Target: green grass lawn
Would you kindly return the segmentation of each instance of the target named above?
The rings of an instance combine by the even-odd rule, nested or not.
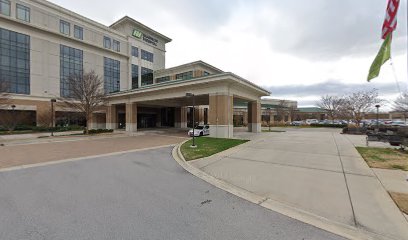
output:
[[[357,149],[362,156],[370,167],[376,168],[389,169],[398,169],[408,171],[408,152],[397,149],[387,148],[362,147],[357,147]]]
[[[195,139],[195,143],[197,146],[197,148],[191,148],[192,143],[192,139],[188,141],[181,146],[181,152],[186,160],[187,161],[193,160],[210,156],[247,142],[250,140],[227,139],[216,138],[204,137],[199,137]]]

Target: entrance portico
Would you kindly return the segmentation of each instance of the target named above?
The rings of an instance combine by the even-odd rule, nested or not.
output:
[[[106,115],[107,127],[111,129],[116,129],[124,125],[127,132],[134,132],[141,128],[166,127],[185,128],[192,125],[192,109],[193,101],[192,97],[187,97],[185,93],[190,93],[194,94],[196,121],[195,125],[206,123],[210,124],[210,136],[220,138],[233,138],[233,116],[234,102],[244,102],[248,104],[249,113],[248,124],[248,130],[254,132],[260,132],[261,118],[260,97],[269,95],[269,92],[231,73],[224,73],[190,80],[167,82],[130,91],[116,93],[109,96],[109,104],[107,108]],[[117,109],[125,109],[125,123],[120,123],[120,111]]]

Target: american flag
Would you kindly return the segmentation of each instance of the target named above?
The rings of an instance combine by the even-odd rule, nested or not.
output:
[[[386,12],[386,16],[384,22],[382,30],[382,38],[384,39],[396,29],[397,25],[397,14],[400,2],[400,0],[388,0],[388,4]]]

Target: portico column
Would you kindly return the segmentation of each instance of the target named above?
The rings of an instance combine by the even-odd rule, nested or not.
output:
[[[243,125],[246,126],[248,125],[248,113],[249,112],[245,111],[243,113]]]
[[[135,103],[127,103],[126,106],[126,131],[129,132],[136,132],[137,130],[137,104]]]
[[[248,103],[248,130],[251,132],[257,133],[261,132],[261,105],[260,101],[254,101]]]
[[[185,107],[182,107],[180,113],[180,128],[187,128],[187,109],[189,108]]]
[[[116,106],[114,105],[109,105],[108,107],[107,105],[106,118],[106,128],[109,129],[117,129],[117,115]]]
[[[203,106],[199,106],[198,109],[198,117],[199,121],[198,121],[200,125],[203,125],[204,123],[204,108]]]
[[[275,123],[275,117],[274,113],[270,113],[270,117],[271,121],[270,119],[272,125],[273,124]]]
[[[174,127],[177,128],[181,128],[181,108],[177,107],[175,108],[174,117]]]
[[[209,116],[210,132],[210,136],[218,138],[233,138],[233,96],[225,94],[210,94],[209,99]]]
[[[97,120],[96,113],[91,113],[89,121],[89,129],[96,129],[97,124]]]

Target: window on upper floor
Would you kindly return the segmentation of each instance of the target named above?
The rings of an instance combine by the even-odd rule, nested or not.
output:
[[[153,53],[147,51],[142,49],[141,52],[141,57],[142,59],[147,61],[152,62],[154,61],[154,57]]]
[[[111,49],[111,39],[108,37],[104,37],[104,47],[108,49]]]
[[[170,81],[170,76],[163,76],[165,77],[156,78],[156,83],[160,83]]]
[[[83,28],[79,26],[75,25],[74,26],[74,37],[78,39],[83,40]]]
[[[133,47],[132,45],[131,51],[131,55],[134,57],[138,57],[139,55],[139,49],[137,47]]]
[[[19,4],[16,4],[16,15],[17,19],[22,20],[28,22],[30,22],[30,8],[27,7]]]
[[[120,90],[120,61],[112,59],[105,57],[104,60],[104,85],[105,93],[110,94],[108,93],[119,92]]]
[[[0,14],[8,16],[10,16],[11,7],[10,2],[9,0],[0,0]]]
[[[138,65],[133,65],[132,63],[132,89],[136,89],[140,86],[138,86],[139,74],[139,69]]]
[[[146,68],[142,67],[141,70],[141,85],[144,86],[153,84],[153,70]]]
[[[176,80],[185,80],[192,79],[193,77],[193,71],[188,71],[190,72],[179,73],[181,74],[176,74]]]
[[[120,52],[120,42],[116,40],[113,40],[112,50],[113,49],[115,51]]]
[[[70,86],[70,78],[74,76],[81,76],[83,73],[83,51],[79,49],[74,48],[62,45],[60,45],[60,93],[61,97],[73,97],[74,95]]]
[[[60,33],[67,35],[70,35],[70,23],[63,20],[60,20]]]
[[[0,28],[0,84],[4,83],[7,87],[6,92],[12,93],[23,94],[30,94],[30,36],[22,34],[5,29]]]

